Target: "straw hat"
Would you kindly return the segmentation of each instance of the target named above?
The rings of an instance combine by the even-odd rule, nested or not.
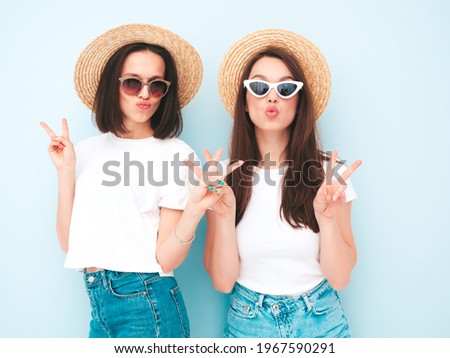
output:
[[[111,29],[94,39],[81,53],[75,66],[74,79],[76,90],[81,100],[89,109],[93,109],[95,96],[100,77],[106,63],[112,55],[120,48],[128,44],[139,42],[158,45],[167,49],[171,54],[176,64],[179,86],[179,92],[180,106],[183,107],[191,101],[197,92],[201,84],[203,71],[200,57],[194,48],[186,41],[172,32],[163,28],[157,26],[146,24],[128,24]]]
[[[325,109],[329,100],[331,84],[330,73],[327,63],[323,55],[315,45],[305,38],[293,32],[279,29],[267,29],[254,32],[240,39],[228,50],[223,59],[219,69],[218,81],[219,93],[222,101],[229,114],[234,117],[236,99],[239,87],[242,86],[241,79],[243,72],[245,66],[252,57],[268,48],[278,47],[283,49],[292,55],[298,62],[300,66],[304,71],[307,82],[312,94],[315,117],[317,120]]]

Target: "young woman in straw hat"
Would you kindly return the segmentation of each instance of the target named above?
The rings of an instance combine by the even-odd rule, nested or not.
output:
[[[337,158],[337,152],[325,153],[320,149],[316,121],[325,109],[330,94],[330,77],[327,63],[316,46],[298,34],[282,30],[270,29],[255,32],[241,39],[229,49],[223,60],[219,73],[219,89],[223,103],[234,120],[229,153],[230,162],[240,160],[245,162],[240,169],[227,177],[222,196],[207,213],[208,227],[204,263],[216,289],[223,292],[230,292],[228,316],[225,332],[226,337],[350,337],[350,330],[336,291],[348,285],[357,254],[350,221],[352,201],[356,196],[349,178],[362,162],[358,160],[346,169]]]
[[[80,98],[94,113],[97,126],[103,134],[81,141],[75,148],[70,140],[67,120],[62,120],[62,135],[57,135],[45,123],[41,123],[51,139],[48,152],[57,170],[59,186],[57,216],[57,230],[60,247],[68,254],[64,266],[82,271],[92,310],[89,337],[189,337],[190,331],[188,317],[181,293],[172,272],[185,259],[195,235],[195,229],[205,210],[218,198],[202,184],[191,191],[187,167],[181,165],[194,151],[177,137],[182,128],[181,109],[194,97],[201,83],[202,69],[200,58],[191,45],[172,32],[152,25],[132,24],[112,29],[93,40],[80,55],[75,71],[75,85]]]

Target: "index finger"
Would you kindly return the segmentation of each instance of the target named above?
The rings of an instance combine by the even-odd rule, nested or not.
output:
[[[208,149],[203,149],[202,152],[206,160],[206,161],[210,161],[212,160],[212,156]]]
[[[206,161],[204,167],[204,172],[208,173],[208,177],[210,175],[222,175],[223,172],[222,167],[222,163],[220,163],[220,157],[223,153],[223,149],[219,148],[214,155],[214,157],[212,157],[210,152],[206,148],[202,151],[205,157]]]
[[[205,157],[206,161],[219,161],[221,156],[223,152],[223,148],[219,148],[214,155],[213,157],[208,149],[203,149],[202,151]]]
[[[45,122],[41,121],[40,124],[43,129],[44,127],[44,129],[50,137],[55,137],[56,135],[53,131]]]

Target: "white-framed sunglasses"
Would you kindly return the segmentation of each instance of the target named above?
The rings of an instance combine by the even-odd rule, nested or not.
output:
[[[273,88],[280,97],[284,99],[288,99],[292,97],[300,91],[303,86],[303,82],[297,81],[285,81],[274,83],[269,82],[261,80],[254,79],[252,80],[244,80],[243,83],[245,88],[254,96],[258,98],[261,98],[267,95],[270,91]]]

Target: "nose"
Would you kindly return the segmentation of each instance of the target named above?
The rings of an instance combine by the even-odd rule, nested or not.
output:
[[[272,87],[267,95],[267,101],[270,103],[277,103],[279,99],[278,95],[273,87]]]
[[[143,85],[140,92],[138,93],[138,97],[144,99],[148,99],[150,96],[149,88],[149,84],[143,84]]]

